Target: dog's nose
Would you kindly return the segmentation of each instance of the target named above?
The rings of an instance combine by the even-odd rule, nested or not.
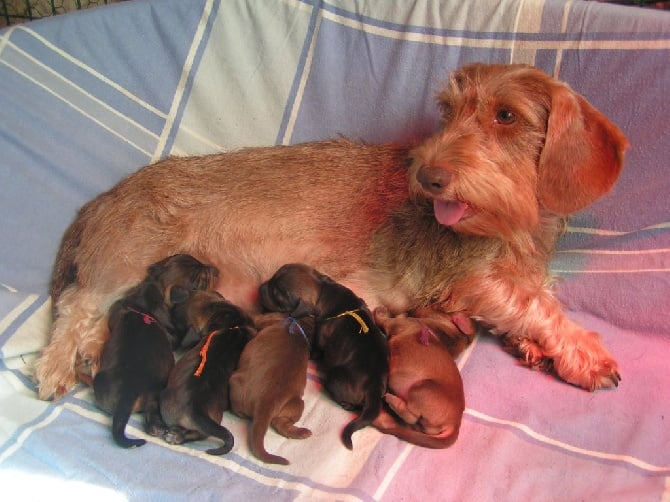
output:
[[[423,165],[419,169],[417,173],[417,180],[422,186],[424,190],[434,195],[439,195],[444,191],[451,181],[451,174],[446,170],[442,168]]]

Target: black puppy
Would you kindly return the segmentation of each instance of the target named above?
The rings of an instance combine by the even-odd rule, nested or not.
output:
[[[132,412],[143,409],[145,413],[146,431],[153,435],[162,435],[165,430],[158,409],[158,395],[165,386],[170,371],[174,364],[174,357],[172,351],[180,341],[167,331],[172,328],[169,312],[173,301],[184,301],[190,289],[211,287],[217,269],[201,263],[187,255],[175,255],[150,266],[145,279],[111,307],[108,320],[110,337],[103,347],[99,365],[99,370],[92,380],[96,403],[99,407],[112,415],[112,435],[117,445],[127,448],[142,446],[146,441],[142,439],[128,439],[125,435],[125,427]]]
[[[389,368],[389,352],[386,337],[376,325],[372,314],[364,302],[349,289],[310,267],[302,264],[288,264],[281,267],[272,278],[261,285],[259,295],[262,306],[267,310],[288,313],[295,316],[311,311],[316,315],[317,325],[312,357],[320,358],[325,374],[325,388],[337,403],[347,410],[361,410],[360,415],[344,428],[341,438],[347,448],[352,449],[351,435],[356,431],[372,423],[382,409]]]
[[[163,439],[170,444],[179,444],[212,436],[222,439],[224,443],[220,448],[206,450],[208,454],[218,455],[225,454],[233,447],[234,439],[229,430],[220,425],[223,412],[229,408],[229,379],[236,368],[242,350],[255,333],[252,320],[240,309],[227,301],[216,292],[194,291],[186,301],[173,308],[173,319],[177,332],[185,335],[184,344],[196,339],[201,340],[177,362],[170,374],[167,386],[160,396],[161,415],[169,429]]]

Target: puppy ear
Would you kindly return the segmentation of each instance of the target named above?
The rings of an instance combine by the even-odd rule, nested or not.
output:
[[[169,300],[171,304],[175,304],[182,303],[187,300],[190,294],[189,290],[179,285],[175,285],[170,288],[169,295]]]
[[[310,315],[316,315],[316,311],[315,307],[311,304],[301,299],[300,299],[296,307],[292,310],[290,315],[295,318],[299,318],[304,317]]]
[[[545,144],[539,160],[538,181],[538,194],[540,201],[546,209],[558,215],[567,215],[586,207],[611,189],[619,175],[623,166],[624,154],[628,147],[628,141],[622,132],[583,98],[563,83],[551,83],[551,107],[548,120]]]

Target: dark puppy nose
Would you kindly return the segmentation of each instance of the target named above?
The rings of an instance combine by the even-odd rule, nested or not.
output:
[[[446,170],[442,168],[423,165],[419,169],[417,173],[417,180],[422,186],[424,190],[434,195],[439,195],[444,192],[451,180],[451,174]]]

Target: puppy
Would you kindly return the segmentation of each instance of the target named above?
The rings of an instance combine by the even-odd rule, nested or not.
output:
[[[204,264],[187,254],[175,254],[149,266],[146,271],[145,281],[154,282],[165,300],[161,305],[157,305],[151,314],[165,330],[173,350],[182,347],[186,331],[180,332],[173,326],[171,308],[187,298],[190,291],[195,290],[204,290],[212,288],[219,272],[215,267]],[[98,368],[98,357],[91,359],[79,360],[77,366],[77,376],[81,381],[90,386]]]
[[[173,313],[175,325],[183,329],[190,325],[188,336],[194,337],[193,332],[199,333],[200,342],[179,359],[170,374],[166,389],[160,394],[160,409],[163,420],[169,428],[163,439],[171,444],[179,444],[212,436],[222,439],[224,443],[220,448],[206,450],[208,454],[223,455],[232,449],[235,440],[229,430],[220,425],[223,412],[229,408],[228,387],[230,376],[236,368],[243,349],[256,332],[252,320],[238,308],[225,300],[216,292],[194,291],[186,301],[177,305]]]
[[[259,288],[260,303],[268,310],[284,312],[313,311],[317,317],[317,328],[312,356],[320,359],[325,372],[325,388],[337,403],[347,410],[361,410],[360,416],[348,423],[340,436],[346,448],[352,449],[352,433],[372,423],[382,408],[388,373],[388,348],[385,337],[375,324],[371,313],[363,301],[350,290],[327,276],[304,264],[285,264],[271,278]]]
[[[386,403],[401,421],[384,410],[372,424],[382,432],[393,435],[417,445],[432,448],[445,448],[451,446],[457,439],[465,406],[463,384],[460,374],[453,357],[470,342],[463,337],[456,326],[452,325],[449,331],[443,330],[444,326],[429,319],[421,319],[406,317],[391,317],[385,308],[379,308],[374,311],[375,320],[389,336],[390,362],[388,392],[385,396]],[[446,339],[448,345],[442,344],[442,339]]]
[[[302,414],[304,408],[303,395],[306,384],[310,346],[314,331],[314,317],[308,315],[297,318],[275,313],[270,313],[254,318],[259,333],[244,348],[237,369],[230,379],[230,399],[232,412],[239,416],[252,418],[249,443],[252,453],[263,462],[288,465],[289,461],[283,457],[268,453],[264,446],[264,437],[270,425],[280,434],[288,438],[303,439],[312,435],[310,429],[294,426]]]
[[[146,443],[143,439],[128,439],[125,435],[125,427],[132,412],[144,409],[147,432],[153,435],[161,435],[165,428],[158,411],[158,394],[166,384],[169,372],[174,364],[173,350],[179,343],[179,339],[169,332],[172,328],[169,311],[173,302],[183,301],[189,289],[209,287],[217,271],[187,255],[174,255],[148,267],[146,279],[131,290],[111,307],[109,318],[109,338],[104,346],[100,360],[100,370],[92,379],[88,374],[81,378],[93,386],[96,402],[100,408],[112,414],[112,435],[117,444],[125,448],[137,447]]]
[[[41,399],[57,396],[74,386],[76,359],[96,359],[106,336],[104,319],[108,306],[129,286],[141,278],[146,265],[177,251],[192,254],[226,271],[216,290],[241,308],[257,308],[257,287],[285,263],[305,262],[350,288],[372,308],[385,304],[394,314],[425,308],[445,317],[457,312],[478,321],[493,333],[505,336],[529,366],[547,360],[561,379],[590,390],[619,384],[617,365],[596,334],[568,319],[553,292],[548,263],[567,216],[591,204],[612,188],[622,168],[627,141],[621,131],[567,85],[530,66],[472,64],[453,73],[437,96],[442,119],[438,132],[418,145],[365,145],[342,140],[242,150],[202,157],[170,158],[141,169],[83,207],[64,236],[55,262],[51,291],[55,315],[50,341],[37,362],[36,377]],[[133,263],[120,263],[117,256],[134,256]],[[134,223],[130,228],[115,223],[131,218]]]

